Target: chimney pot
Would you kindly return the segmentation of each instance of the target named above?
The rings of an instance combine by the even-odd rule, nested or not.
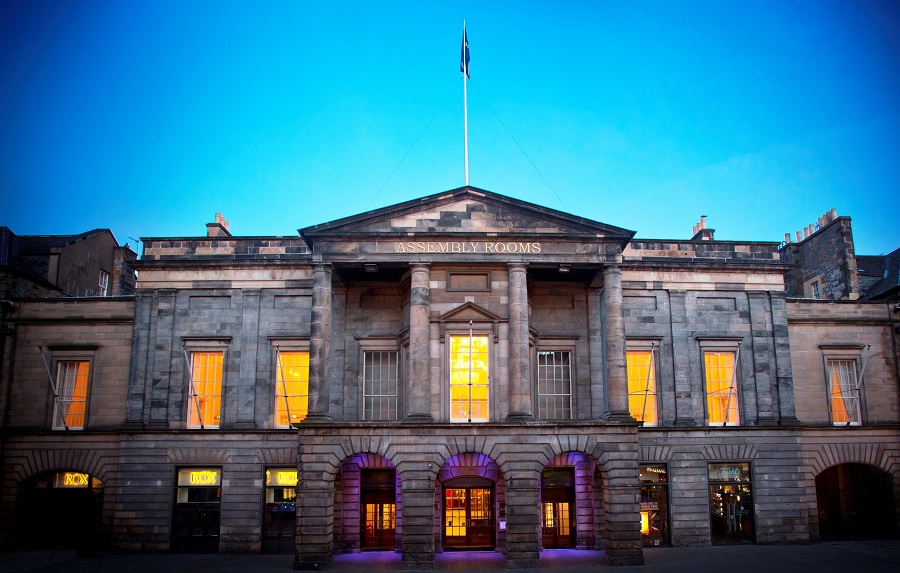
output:
[[[791,238],[790,233],[785,233],[784,236],[784,240],[786,244],[791,243]]]
[[[837,214],[836,209],[832,208],[829,212],[829,218],[832,222],[833,221],[837,218]]]

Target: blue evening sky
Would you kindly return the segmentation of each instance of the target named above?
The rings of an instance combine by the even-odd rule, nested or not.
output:
[[[630,230],[645,238],[687,238],[702,214],[721,240],[780,241],[832,208],[852,218],[858,254],[883,254],[900,246],[900,1],[844,0],[405,2],[90,0],[3,0],[0,7],[0,223],[20,234],[64,234],[108,226],[122,244],[135,237],[202,236],[218,210],[229,220],[234,235],[296,235],[297,229],[463,185],[463,91],[459,63],[462,22],[466,18],[471,52],[469,92],[470,184]]]

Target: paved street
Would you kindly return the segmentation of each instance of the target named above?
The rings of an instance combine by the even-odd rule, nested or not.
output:
[[[565,550],[545,551],[541,554],[541,568],[520,570],[527,573],[579,573],[601,570],[619,573],[741,573],[745,572],[842,573],[856,571],[867,573],[897,573],[900,569],[900,541],[861,541],[857,542],[836,542],[797,546],[728,546],[697,548],[652,548],[645,550],[645,567],[611,567],[603,564],[603,553]],[[74,551],[0,552],[0,573],[23,573],[39,571],[44,573],[266,573],[293,571],[293,556],[239,555],[124,554],[101,553],[94,559],[78,559]],[[435,570],[441,571],[470,572],[507,572],[502,555],[490,552],[448,553],[437,555]],[[336,556],[331,571],[344,573],[364,571],[375,573],[401,570],[400,554],[386,552]]]

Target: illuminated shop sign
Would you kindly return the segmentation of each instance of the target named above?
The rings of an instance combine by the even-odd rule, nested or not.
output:
[[[488,242],[478,241],[474,242],[462,241],[410,241],[397,243],[395,247],[395,253],[426,253],[441,254],[445,253],[456,254],[474,253],[487,254],[540,254],[542,250],[541,243],[537,242]]]
[[[197,487],[206,486],[220,486],[221,470],[210,468],[198,468],[190,469],[180,470],[178,474],[178,486],[193,486]]]
[[[70,472],[62,472],[57,479],[58,487],[71,488],[84,488],[89,487],[90,482],[90,478],[89,474]]]
[[[732,464],[709,464],[709,481],[750,481],[750,469],[748,463],[734,463]]]
[[[216,471],[192,471],[190,474],[190,485],[216,485],[218,476]]]
[[[273,486],[296,487],[298,480],[298,473],[296,469],[288,468],[269,469],[266,473],[266,486]]]

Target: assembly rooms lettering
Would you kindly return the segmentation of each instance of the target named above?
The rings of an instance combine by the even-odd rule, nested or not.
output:
[[[436,242],[414,241],[396,243],[394,253],[516,253],[537,254],[541,253],[541,242],[494,242],[442,241]]]

